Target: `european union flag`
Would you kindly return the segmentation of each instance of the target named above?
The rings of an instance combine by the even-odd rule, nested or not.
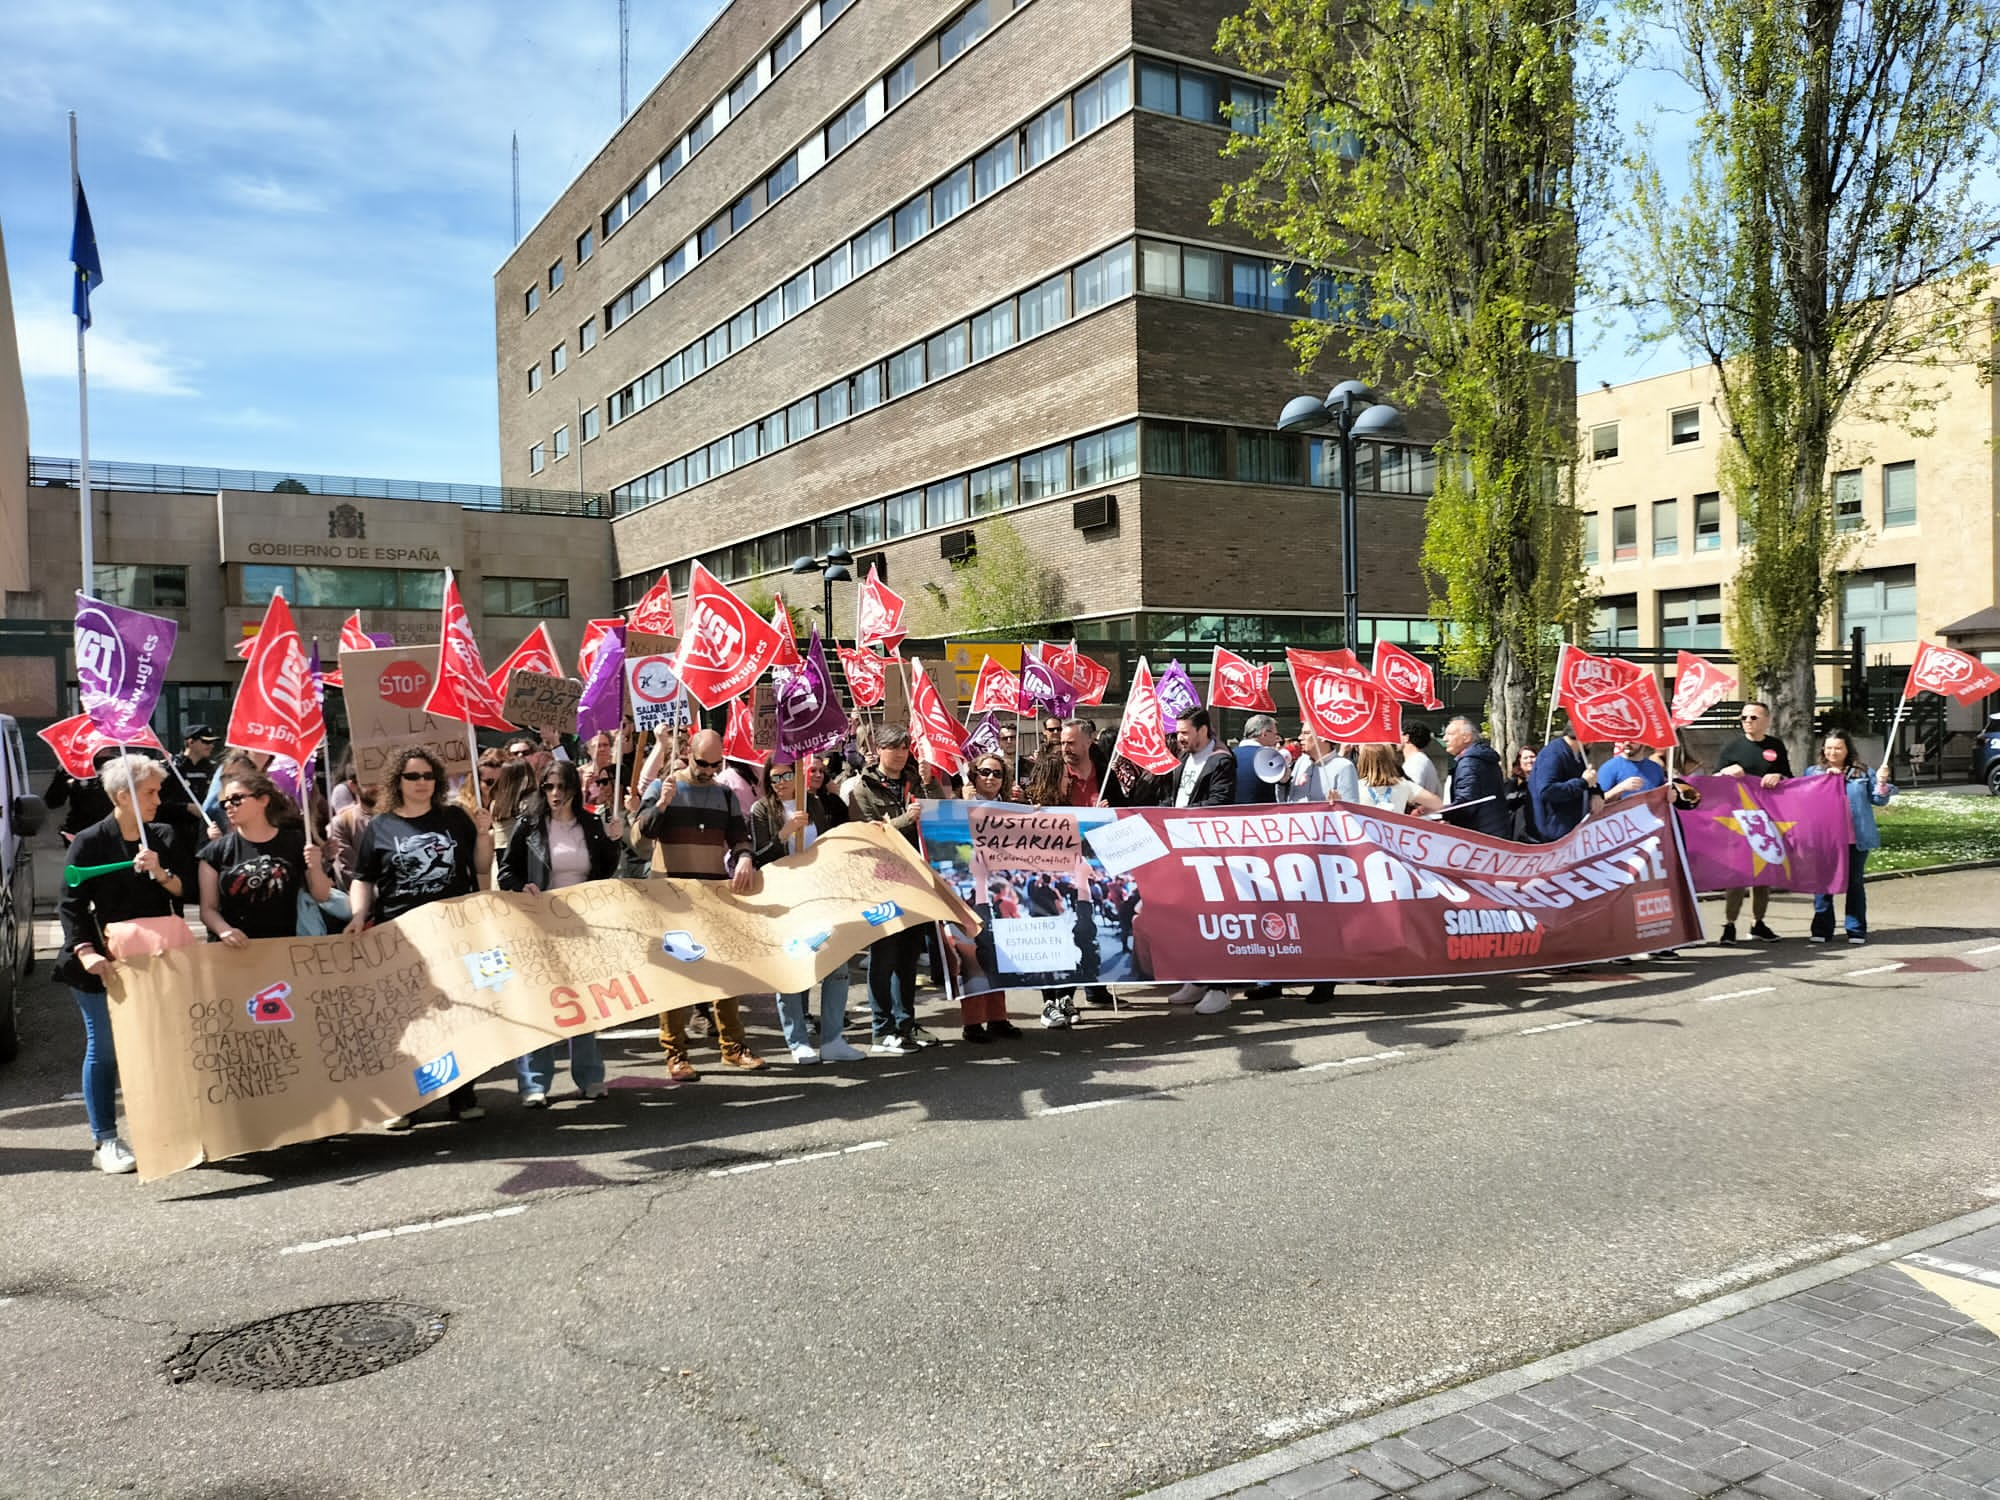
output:
[[[83,329],[91,325],[89,293],[102,282],[103,278],[96,240],[85,193],[79,180],[76,186],[75,218],[70,256],[76,273],[73,293],[73,311]]]

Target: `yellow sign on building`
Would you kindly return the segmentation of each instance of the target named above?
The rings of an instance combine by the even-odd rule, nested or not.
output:
[[[955,676],[957,702],[961,708],[970,701],[985,659],[990,656],[1005,669],[1018,674],[1022,668],[1023,646],[1018,642],[947,642],[944,649],[943,666]]]

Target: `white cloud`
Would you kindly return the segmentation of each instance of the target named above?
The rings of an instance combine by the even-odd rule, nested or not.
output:
[[[176,359],[156,344],[93,328],[87,335],[86,358],[90,382],[94,388],[163,397],[191,397],[199,394],[189,380],[193,362]],[[75,318],[62,311],[30,311],[22,315],[16,327],[24,379],[75,381]]]
[[[224,184],[224,192],[229,198],[255,211],[275,214],[321,213],[326,211],[326,203],[318,196],[286,185],[272,178],[253,178],[238,176],[227,179]]]
[[[209,411],[200,419],[211,426],[244,431],[292,430],[298,425],[292,418],[268,412],[254,406],[249,406],[230,411]]]

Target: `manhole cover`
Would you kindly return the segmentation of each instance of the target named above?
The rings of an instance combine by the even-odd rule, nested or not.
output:
[[[169,1363],[167,1374],[176,1384],[192,1380],[249,1390],[278,1390],[319,1386],[367,1375],[421,1355],[446,1333],[447,1315],[425,1307],[397,1302],[355,1302],[298,1310],[214,1335],[200,1335]]]

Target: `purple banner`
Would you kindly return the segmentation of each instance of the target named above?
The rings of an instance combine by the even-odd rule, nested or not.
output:
[[[776,756],[780,759],[824,752],[842,745],[848,732],[848,718],[831,686],[818,627],[813,625],[808,649],[800,666],[775,675]]]
[[[76,598],[74,641],[77,676],[83,710],[109,738],[123,743],[146,727],[166,681],[167,669],[177,634],[176,622],[98,600],[78,592]]]
[[[993,714],[989,712],[981,716],[976,723],[969,726],[965,746],[966,753],[970,756],[1001,754],[1001,744],[998,724]]]
[[[1170,730],[1176,720],[1194,712],[1202,707],[1202,695],[1184,666],[1175,658],[1157,677],[1154,685],[1163,713],[1163,719]]]
[[[1067,719],[1073,716],[1077,705],[1076,688],[1060,674],[1043,662],[1030,659],[1024,661],[1021,674],[1022,697],[1028,705],[1059,718]]]
[[[1681,834],[1695,888],[1704,892],[1757,885],[1813,894],[1839,892],[1846,889],[1849,846],[1853,837],[1848,799],[1839,776],[1792,778],[1768,789],[1751,777],[1689,776],[1688,781],[1702,794],[1699,806],[1677,813]]]
[[[622,726],[626,627],[621,621],[606,632],[596,653],[578,705],[578,735],[586,740],[599,733],[618,734]]]

